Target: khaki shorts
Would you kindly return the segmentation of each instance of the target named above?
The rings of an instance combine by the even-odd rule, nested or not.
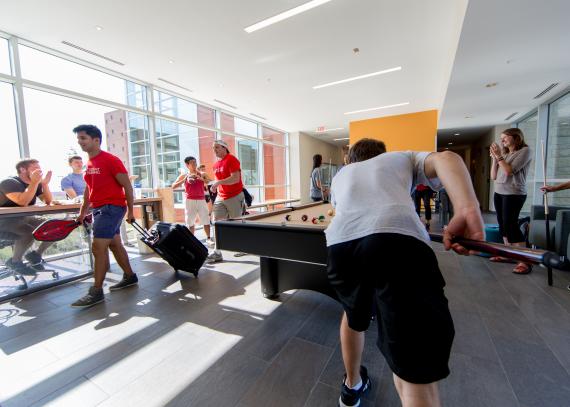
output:
[[[197,200],[193,199],[186,199],[185,205],[186,207],[185,216],[186,214],[186,223],[189,227],[193,227],[195,223],[196,215],[198,215],[201,225],[209,225],[209,220],[208,205],[204,199]]]
[[[244,207],[244,195],[242,191],[239,194],[231,198],[223,200],[218,196],[213,206],[213,221],[222,220],[241,217],[243,215]]]

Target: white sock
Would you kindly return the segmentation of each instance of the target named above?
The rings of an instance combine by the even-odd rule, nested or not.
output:
[[[361,379],[355,386],[351,387],[348,386],[346,382],[346,379],[345,381],[345,386],[346,384],[348,388],[349,387],[352,390],[358,390],[362,387],[363,383]]]

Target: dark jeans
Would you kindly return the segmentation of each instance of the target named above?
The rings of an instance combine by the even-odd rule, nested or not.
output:
[[[506,237],[509,243],[521,243],[525,241],[523,234],[519,227],[518,222],[519,215],[526,199],[526,195],[504,195],[496,193],[494,195],[494,203],[501,236]]]
[[[416,190],[414,193],[414,200],[416,212],[420,217],[421,201],[423,200],[425,211],[425,217],[427,221],[431,221],[431,209],[430,200],[433,192],[429,189],[428,190],[420,191]]]

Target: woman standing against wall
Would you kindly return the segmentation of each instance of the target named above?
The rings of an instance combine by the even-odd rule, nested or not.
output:
[[[313,201],[319,201],[324,200],[325,196],[325,189],[322,183],[322,173],[321,169],[322,161],[322,157],[319,153],[313,156],[313,167],[310,179],[310,196]]]
[[[504,131],[501,135],[502,150],[495,142],[490,146],[490,154],[492,158],[491,179],[495,181],[495,187],[494,202],[499,228],[505,244],[524,247],[526,245],[524,237],[518,225],[518,218],[527,196],[526,183],[526,178],[532,159],[530,150],[524,141],[523,132],[517,128],[511,128]],[[526,263],[520,262],[514,267],[513,274],[529,274],[533,266]],[[504,261],[502,257],[492,257],[490,261]]]

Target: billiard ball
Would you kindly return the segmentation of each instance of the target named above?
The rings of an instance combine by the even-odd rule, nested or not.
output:
[[[327,213],[329,216],[333,216],[334,214],[334,213],[333,209],[329,209]]]
[[[301,219],[303,220],[301,221],[307,221],[308,220],[308,216],[306,215],[302,215]]]
[[[314,224],[318,224],[319,222],[319,218],[315,217],[312,218],[312,223]]]
[[[321,215],[318,217],[319,221],[324,221],[325,220],[325,216],[323,215]]]
[[[290,214],[289,214],[285,216],[285,220],[288,221],[290,221],[292,218]]]

